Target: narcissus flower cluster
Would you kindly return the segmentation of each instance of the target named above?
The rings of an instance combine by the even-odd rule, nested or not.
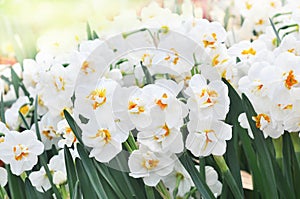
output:
[[[182,8],[183,15],[176,14],[154,3],[142,9],[139,17],[132,13],[120,13],[110,24],[111,28],[98,34],[89,32],[89,40],[77,40],[71,45],[60,45],[46,41],[34,59],[25,59],[21,65],[17,64],[9,68],[11,73],[7,74],[6,69],[0,81],[1,101],[0,144],[0,162],[4,164],[5,168],[0,165],[0,186],[5,187],[7,183],[8,169],[15,175],[28,179],[38,192],[47,192],[53,185],[60,188],[68,184],[64,148],[71,151],[71,162],[77,162],[79,145],[84,145],[84,150],[93,161],[108,165],[122,157],[126,157],[126,167],[130,177],[142,179],[145,185],[152,187],[164,186],[177,197],[183,197],[192,191],[195,184],[190,173],[181,162],[181,154],[189,154],[194,164],[201,165],[202,158],[225,155],[228,141],[232,139],[232,123],[228,122],[227,117],[235,102],[230,100],[228,85],[237,91],[237,95],[244,93],[250,100],[256,113],[251,119],[257,129],[260,129],[265,137],[278,138],[286,132],[300,132],[300,68],[299,3],[290,0],[285,4],[278,0],[245,1],[230,1],[232,6],[227,9],[237,18],[229,18],[226,24],[195,17],[201,12],[217,19],[221,16],[215,15],[216,7],[209,10],[194,8],[194,16],[186,13],[191,7],[188,1],[184,1]],[[222,193],[222,184],[218,179],[218,173],[209,165],[196,169],[204,171],[203,179],[216,197]],[[247,129],[250,137],[254,138],[246,113],[239,111],[238,121],[240,126]],[[243,19],[242,26],[238,25],[237,17]],[[226,6],[229,1],[219,1]],[[71,124],[68,116],[75,120]]]

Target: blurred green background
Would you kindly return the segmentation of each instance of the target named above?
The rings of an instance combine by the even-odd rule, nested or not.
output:
[[[86,23],[89,22],[94,30],[101,30],[105,25],[105,21],[110,20],[121,11],[125,9],[133,9],[138,12],[142,6],[146,5],[151,0],[0,0],[0,61],[2,57],[8,58],[13,57],[17,54],[19,60],[26,58],[34,57],[37,50],[38,50],[36,46],[37,38],[42,35],[54,30],[62,32],[67,31],[71,31],[78,32],[79,35],[85,32]]]

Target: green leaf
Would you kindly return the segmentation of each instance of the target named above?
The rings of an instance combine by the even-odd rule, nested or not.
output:
[[[81,135],[82,131],[79,126],[78,126],[73,118],[69,113],[67,110],[64,110],[63,112],[66,120],[67,120],[68,123],[74,134],[79,142],[79,143],[83,144],[82,137]]]
[[[89,40],[93,40],[93,38],[91,30],[89,23],[88,22],[86,26],[87,38]]]
[[[73,198],[73,194],[76,181],[77,181],[77,177],[75,168],[73,159],[69,150],[65,144],[64,151],[64,155],[66,167],[67,175],[67,180],[69,189],[70,197]]]
[[[143,71],[145,75],[146,81],[146,85],[149,84],[153,84],[154,82],[153,78],[150,73],[147,67],[143,65],[142,60],[140,63]]]
[[[16,97],[17,98],[19,98],[19,84],[21,81],[16,73],[13,69],[12,67],[11,69],[11,74],[12,82],[14,89]]]
[[[27,177],[25,180],[25,187],[26,193],[25,191],[26,197],[28,199],[38,199],[38,196],[37,196],[35,188],[33,187],[29,179]]]
[[[194,183],[198,190],[201,194],[203,198],[208,199],[213,199],[215,198],[213,194],[204,180],[200,175],[200,174],[195,167],[195,166],[190,156],[189,156],[186,151],[180,158],[180,160],[183,165],[190,175]]]
[[[295,199],[295,195],[294,192],[291,191],[291,187],[289,186],[288,179],[286,179],[282,173],[282,171],[279,165],[276,161],[273,161],[274,168],[275,174],[276,172],[275,178],[276,176],[277,187],[281,198],[291,199]]]
[[[227,165],[223,156],[213,156],[216,162],[222,173],[223,178],[227,183],[235,199],[236,198],[244,198],[243,193],[240,189],[239,186],[237,186],[236,182],[233,177]]]
[[[147,199],[155,199],[155,196],[153,188],[146,185],[145,186],[146,195]]]
[[[77,148],[80,158],[81,156],[83,166],[95,191],[98,197],[102,199],[108,198],[98,177],[96,168],[95,167],[93,163],[93,160],[90,158],[89,157],[82,144],[78,143],[80,144],[77,144]]]
[[[277,47],[280,45],[281,41],[279,34],[279,31],[277,31],[275,26],[272,20],[272,19],[269,18],[270,23],[273,30],[276,36],[277,42],[276,41]]]
[[[224,22],[224,27],[226,31],[228,27],[228,23],[230,18],[230,7],[227,7],[225,11]]]
[[[72,193],[73,197],[73,198],[71,196],[71,199],[78,199],[82,199],[81,194],[80,187],[79,189],[80,184],[79,186],[79,180],[77,180],[74,187],[73,194]]]
[[[6,123],[5,116],[5,111],[3,99],[3,94],[1,94],[1,98],[0,109],[0,113],[1,121],[4,123]]]
[[[96,168],[105,180],[113,190],[119,198],[126,198],[122,192],[121,189],[117,184],[115,180],[111,174],[109,170],[104,164],[98,163],[94,160],[94,165],[95,163]],[[119,179],[117,180],[121,180],[123,179]]]
[[[239,116],[243,111],[242,101],[241,101],[240,97],[232,86],[227,80],[223,78],[222,81],[227,85],[228,89],[228,93],[230,100],[230,109],[226,117],[225,122],[232,125],[232,139],[227,142],[227,150],[225,156],[226,159],[231,172],[239,188],[241,193],[243,194],[243,190],[240,172],[240,169],[238,155],[238,139],[240,131],[239,130],[239,125],[238,118]]]
[[[87,176],[87,172],[83,165],[82,161],[78,158],[76,158],[75,163],[78,175],[78,178],[80,183],[79,184],[81,188],[80,190],[81,190],[83,197],[84,198],[88,198],[86,199],[93,198],[102,198],[98,196],[97,195],[95,191],[95,187],[93,187],[93,185],[88,175]]]
[[[94,29],[92,33],[93,35],[93,40],[100,38],[99,37],[95,30]]]
[[[20,117],[22,121],[25,126],[25,127],[28,131],[30,128],[30,127],[27,122],[23,114],[19,111],[18,112]]]
[[[25,187],[24,183],[21,178],[20,176],[17,176],[13,174],[12,173],[9,165],[6,165],[6,168],[8,176],[8,185],[11,198],[12,199],[18,199],[23,198],[23,197],[25,194]]]
[[[274,170],[272,163],[273,159],[271,158],[276,159],[270,155],[270,152],[267,147],[265,138],[263,136],[263,132],[256,128],[256,124],[255,123],[252,119],[252,117],[257,115],[254,110],[254,109],[246,95],[242,94],[243,103],[249,124],[253,133],[254,137],[253,143],[256,150],[258,156],[259,166],[261,172],[263,183],[265,187],[263,194],[264,192],[266,198],[272,198],[277,199],[278,197],[276,186],[276,182]]]

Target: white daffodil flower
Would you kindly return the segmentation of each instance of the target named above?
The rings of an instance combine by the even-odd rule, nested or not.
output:
[[[13,174],[17,175],[21,175],[25,171],[31,170],[38,160],[38,156],[44,151],[44,145],[39,141],[37,139],[35,132],[28,130],[26,130],[20,133],[15,131],[11,131],[11,132],[5,135],[4,141],[0,145],[0,159],[7,164],[10,164],[11,170]]]
[[[61,135],[57,128],[57,126],[58,122],[62,119],[60,115],[53,116],[50,112],[46,113],[38,123],[42,141],[44,143],[46,151],[52,148],[52,145],[57,146],[58,143],[60,139],[61,141]],[[32,125],[31,130],[35,131],[35,125]]]
[[[178,153],[182,152],[184,147],[182,135],[179,127],[170,127],[166,125],[168,124],[162,124],[156,128],[139,132],[137,136],[137,141],[146,146],[151,150],[155,152],[167,152]]]
[[[237,73],[236,69],[232,66],[236,65],[234,64],[235,60],[234,61],[232,57],[228,55],[226,46],[222,44],[217,46],[215,50],[209,52],[209,56],[207,60],[208,63],[206,64],[201,65],[200,70],[201,70],[201,74],[205,77],[210,81],[217,80],[221,80],[219,79],[224,78],[232,82],[233,82],[237,75]]]
[[[220,80],[216,80],[211,82],[207,85],[207,80],[201,75],[197,74],[192,77],[189,83],[189,87],[186,89],[186,93],[191,97],[188,100],[187,104],[191,112],[196,112],[199,116],[204,117],[211,116],[215,118],[215,119],[224,120],[229,110],[229,104],[228,89],[226,85]]]
[[[67,120],[64,119],[57,123],[57,130],[58,134],[62,136],[62,139],[58,141],[58,147],[63,148],[65,144],[67,147],[71,147],[73,144],[77,142],[77,140],[74,134],[67,121]]]
[[[81,125],[82,131],[82,139],[86,146],[92,147],[92,149],[89,156],[91,157],[95,157],[96,160],[100,162],[108,162],[116,156],[122,149],[122,142],[123,142],[127,139],[128,135],[129,132],[125,133],[124,133],[118,129],[116,125],[113,123],[100,123],[93,120],[91,120],[85,125]]]
[[[176,181],[179,177],[180,178],[180,182],[178,187],[178,191],[177,195],[180,197],[183,197],[190,189],[194,184],[189,174],[183,166],[179,161],[176,161],[174,166],[174,170],[168,175],[162,179],[162,180],[171,193],[172,193],[176,186]]]
[[[74,74],[74,70],[70,67],[64,67],[60,64],[52,65],[50,70],[41,73],[41,78],[37,85],[38,93],[39,96],[43,102],[49,109],[52,114],[57,114],[61,112],[64,108],[68,107],[68,108],[72,106],[71,98],[73,94],[76,77],[78,74],[76,71]],[[55,98],[52,96],[56,96]]]
[[[273,65],[265,68],[261,71],[262,75],[262,81],[266,84],[269,89],[269,97],[274,103],[281,104],[287,104],[291,101],[300,99],[300,71],[299,67],[297,67],[300,63],[300,57],[288,52],[284,52],[279,55],[275,60]]]
[[[30,180],[32,185],[38,190],[36,191],[43,192],[49,190],[51,187],[51,185],[45,170],[44,167],[41,167],[39,171],[35,171],[31,172],[29,176],[29,180]]]
[[[266,49],[266,45],[262,42],[258,40],[256,40],[251,43],[250,41],[242,41],[236,44],[235,44],[228,49],[228,54],[233,57],[238,58],[242,61],[241,62],[253,63],[255,59],[258,55],[263,49]]]
[[[105,121],[108,123],[114,122],[112,107],[112,101],[114,97],[116,87],[119,86],[117,82],[110,79],[102,78],[95,86],[88,84],[83,83],[77,86],[76,91],[75,110],[76,114],[80,114],[84,116],[89,119],[95,119],[101,122]]]
[[[186,148],[191,151],[193,155],[197,157],[202,156],[207,156],[211,154],[216,155],[223,155],[226,151],[226,140],[230,140],[232,136],[232,130],[231,126],[223,122],[216,120],[211,116],[204,118],[198,118],[193,116],[190,117],[190,121],[187,126],[189,131],[186,141]]]
[[[58,154],[52,157],[49,162],[49,169],[53,174],[53,183],[57,185],[60,185],[67,181],[67,173],[65,164],[64,151],[62,150],[60,150]]]
[[[28,97],[24,96],[20,97],[19,97],[15,103],[8,109],[5,111],[6,125],[12,130],[17,130],[21,124],[22,122],[22,121],[19,115],[19,111],[25,118],[28,113],[29,113],[31,108],[30,103]]]
[[[172,172],[174,167],[175,159],[171,157],[171,154],[165,153],[157,153],[150,151],[147,147],[143,146],[142,145],[139,149],[132,152],[129,158],[128,163],[130,171],[130,176],[136,178],[143,178],[144,183],[149,186],[156,186],[159,182],[161,180],[166,176]]]
[[[284,132],[284,128],[283,121],[280,121],[274,120],[270,114],[271,113],[261,112],[263,113],[258,112],[257,115],[252,117],[256,124],[256,127],[262,131],[267,135],[275,139],[281,136]]]
[[[208,186],[214,195],[216,197],[220,196],[222,191],[222,184],[218,179],[218,175],[214,168],[210,166],[205,166],[205,170],[206,182]]]

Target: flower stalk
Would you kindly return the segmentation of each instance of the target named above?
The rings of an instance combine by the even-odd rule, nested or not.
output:
[[[292,132],[294,133],[290,133],[290,135],[293,145],[296,155],[297,161],[298,161],[298,165],[300,165],[300,140],[299,136],[297,132]]]
[[[216,156],[214,155],[213,157],[216,162],[218,166],[221,171],[223,178],[227,183],[232,192],[236,199],[237,198],[244,198],[242,193],[241,192],[234,179],[233,176],[228,167],[223,156]]]
[[[282,137],[280,137],[276,139],[272,139],[275,151],[275,154],[276,160],[278,163],[281,169],[282,167],[282,161],[283,157],[282,148],[283,147],[282,144]]]

